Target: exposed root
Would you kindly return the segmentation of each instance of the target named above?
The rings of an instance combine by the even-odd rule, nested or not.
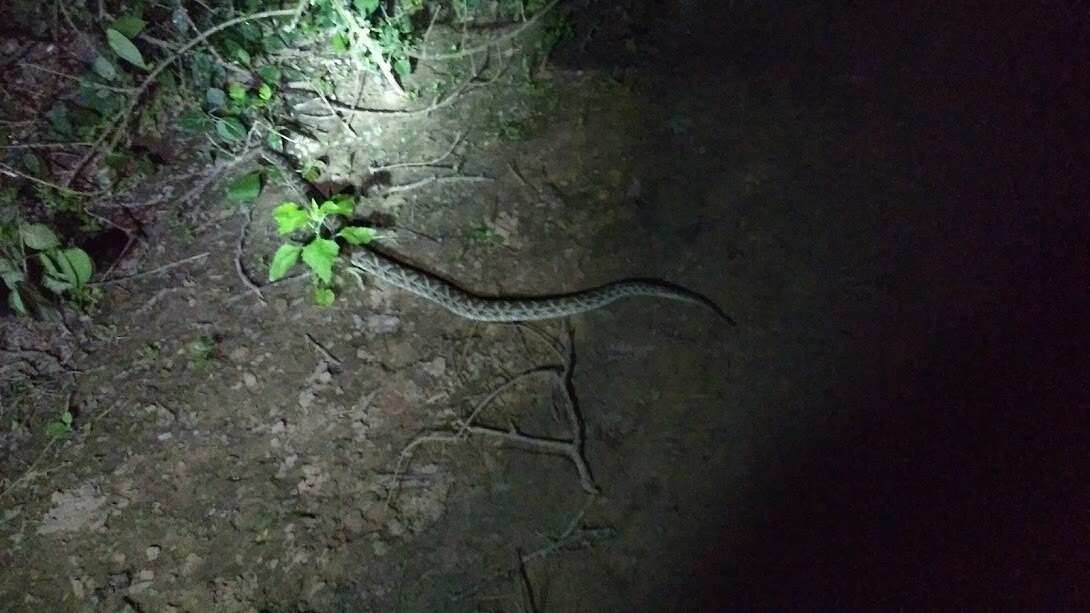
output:
[[[561,365],[536,367],[518,374],[496,388],[477,404],[467,418],[455,421],[453,431],[434,431],[419,436],[408,444],[400,453],[387,500],[388,505],[392,504],[398,490],[398,480],[405,464],[411,460],[416,448],[426,443],[462,443],[472,435],[496,438],[533,451],[566,457],[575,465],[581,486],[589,494],[597,494],[599,490],[594,480],[588,464],[583,456],[584,430],[577,406],[571,381],[575,360],[574,345],[570,328],[566,328],[566,340],[561,343],[562,349],[550,344],[561,359]],[[563,399],[561,408],[567,420],[571,438],[563,439],[527,434],[519,431],[513,423],[507,428],[479,425],[475,423],[483,411],[501,394],[529,376],[550,376]]]

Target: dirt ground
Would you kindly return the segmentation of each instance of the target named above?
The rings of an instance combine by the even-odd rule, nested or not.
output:
[[[443,183],[362,198],[363,215],[387,221],[382,248],[484,295],[535,295],[575,290],[626,277],[655,277],[685,286],[712,299],[738,322],[734,328],[695,306],[636,298],[562,321],[525,326],[472,323],[395,288],[341,273],[338,301],[327,309],[313,305],[305,278],[248,289],[235,265],[259,280],[278,241],[269,213],[292,193],[273,181],[248,214],[224,199],[224,184],[252,166],[231,167],[193,207],[160,216],[152,240],[125,259],[96,316],[82,320],[61,363],[29,356],[50,378],[5,394],[1,468],[9,483],[0,501],[0,609],[14,611],[622,611],[882,605],[919,599],[946,569],[910,546],[891,554],[870,537],[887,522],[941,521],[926,510],[891,511],[913,445],[940,446],[931,439],[882,438],[891,421],[928,419],[880,412],[885,397],[902,393],[890,372],[907,369],[940,385],[946,362],[926,360],[921,338],[963,339],[958,323],[912,301],[934,291],[952,303],[972,303],[941,265],[959,250],[934,248],[954,225],[934,223],[927,204],[932,155],[943,142],[924,133],[909,141],[895,119],[906,107],[865,61],[814,65],[781,49],[777,61],[716,63],[728,50],[697,16],[660,35],[652,59],[628,62],[623,39],[583,54],[563,50],[533,84],[508,82],[477,91],[426,118],[367,123],[349,170],[434,159],[452,147],[460,172],[489,180]],[[565,402],[574,401],[596,494],[589,494],[570,459],[471,433],[454,442],[419,438],[450,432],[496,389],[517,378],[475,416],[477,424],[565,441],[573,437]],[[73,338],[55,337],[56,346],[19,344],[50,336],[44,323],[5,324],[5,347],[54,353]],[[76,415],[74,435],[48,445],[39,428],[66,405]],[[195,176],[169,168],[155,190],[181,189],[223,168],[197,166]],[[407,184],[430,176],[427,168],[392,168],[390,185]],[[553,371],[523,375],[534,369],[571,366],[570,387]],[[873,584],[845,579],[873,565]]]

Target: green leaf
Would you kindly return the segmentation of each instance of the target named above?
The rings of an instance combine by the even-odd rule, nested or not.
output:
[[[318,287],[320,288],[315,288],[314,297],[316,304],[321,307],[328,307],[332,305],[335,300],[335,294],[331,288]]]
[[[267,101],[271,99],[273,94],[272,88],[266,83],[262,83],[259,87],[257,91],[259,97],[263,100]]]
[[[206,102],[212,107],[217,109],[222,108],[226,105],[226,93],[220,88],[211,87],[206,90],[205,98]]]
[[[277,66],[271,65],[265,65],[257,70],[259,76],[266,82],[275,85],[279,83],[281,78],[281,71]]]
[[[26,170],[31,174],[36,176],[41,174],[43,163],[39,157],[33,153],[28,152],[21,157],[21,162]]]
[[[349,46],[349,41],[346,35],[342,33],[337,33],[330,40],[330,45],[333,52],[339,54],[347,53]]]
[[[24,315],[28,313],[20,293],[16,288],[12,288],[8,295],[8,304],[11,309],[17,313]]]
[[[245,65],[249,65],[252,60],[251,56],[247,50],[237,40],[228,38],[224,43],[229,55]]]
[[[411,63],[407,57],[399,57],[394,61],[393,66],[395,72],[402,78],[406,78],[411,75]]]
[[[270,130],[266,135],[266,145],[272,150],[278,152],[283,152],[284,150],[283,137],[279,134]]]
[[[366,17],[377,9],[380,3],[380,0],[353,0],[353,4],[357,11]]]
[[[144,28],[147,22],[132,15],[126,15],[115,20],[110,27],[130,39],[135,38]]]
[[[261,191],[261,172],[253,172],[242,177],[229,186],[227,195],[228,199],[235,202],[246,203],[251,202],[257,198]]]
[[[112,81],[117,78],[117,73],[115,67],[108,59],[101,55],[98,55],[95,60],[92,67],[95,73],[105,80]]]
[[[108,43],[112,50],[120,57],[136,66],[145,70],[149,69],[144,60],[140,52],[134,44],[120,32],[114,29],[107,29],[107,35]]]
[[[292,244],[284,244],[279,247],[273,257],[269,272],[269,282],[278,280],[284,277],[291,268],[296,264],[303,249],[302,247]]]
[[[69,426],[64,423],[59,421],[58,421],[48,423],[45,429],[45,433],[48,437],[55,438],[65,437],[70,431]]]
[[[55,294],[60,294],[66,291],[73,289],[73,285],[70,283],[57,277],[51,276],[44,276],[41,280],[41,284]]]
[[[296,203],[292,202],[284,202],[274,210],[273,216],[278,225],[278,233],[281,235],[289,234],[307,225],[309,221],[309,214]]]
[[[63,102],[58,102],[45,114],[49,122],[51,127],[59,134],[63,136],[71,136],[73,127],[69,119],[68,109]]]
[[[303,178],[308,182],[316,182],[321,176],[324,170],[324,165],[323,167],[320,162],[311,165],[306,168],[303,173]]]
[[[93,273],[93,262],[89,255],[82,249],[73,247],[59,251],[59,254],[69,265],[73,274],[74,286],[78,289],[83,287],[90,279]]]
[[[351,245],[364,245],[369,243],[375,239],[376,232],[373,228],[357,226],[349,226],[340,230],[336,235],[342,238]]]
[[[333,214],[346,216],[351,215],[354,211],[354,207],[355,203],[353,198],[346,196],[339,195],[322,203],[319,208],[319,213],[325,216]]]
[[[61,269],[57,265],[51,256],[56,252],[51,251],[51,252],[42,253],[38,254],[38,258],[45,269],[47,274],[58,277],[62,275]]]
[[[228,96],[232,99],[238,101],[245,99],[246,95],[246,88],[240,84],[232,82],[228,84]]]
[[[17,283],[25,279],[25,276],[22,270],[16,266],[14,262],[4,258],[0,258],[0,278],[9,289],[15,290]]]
[[[42,279],[42,283],[57,293],[75,288],[77,284],[77,277],[74,269],[67,259],[58,251],[52,250],[38,255],[50,274]]]
[[[339,247],[337,243],[331,240],[320,238],[316,238],[302,250],[302,259],[314,272],[320,280],[328,284],[332,281],[332,265],[339,252]]]
[[[232,141],[242,140],[246,134],[246,128],[236,117],[226,117],[217,120],[216,125],[216,133],[225,140]]]
[[[19,231],[24,244],[31,249],[42,251],[55,247],[59,244],[59,240],[50,228],[42,224],[27,224],[20,227]]]
[[[73,416],[71,412],[66,409],[61,415],[61,422],[70,427],[73,422]]]
[[[211,123],[208,117],[205,113],[198,111],[190,111],[185,113],[180,117],[179,122],[180,126],[186,131],[190,133],[203,133],[210,127]]]
[[[260,40],[262,34],[260,28],[250,21],[239,25],[239,32],[246,41],[253,42]]]
[[[267,36],[262,39],[261,44],[263,51],[270,54],[285,49],[287,45],[282,34],[275,34],[273,35]]]

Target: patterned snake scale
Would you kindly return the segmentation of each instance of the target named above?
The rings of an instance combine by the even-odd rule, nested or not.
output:
[[[490,322],[515,322],[559,318],[595,310],[626,297],[644,296],[674,300],[700,305],[711,310],[728,323],[734,325],[733,320],[708,299],[691,291],[659,281],[643,280],[625,280],[578,292],[527,298],[506,298],[484,297],[466,291],[434,275],[407,265],[368,249],[358,249],[352,253],[350,260],[354,267],[381,280],[432,302],[459,316],[475,321]]]

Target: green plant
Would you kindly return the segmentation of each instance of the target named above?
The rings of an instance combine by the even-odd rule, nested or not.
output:
[[[187,344],[187,350],[189,355],[191,366],[196,369],[203,369],[216,359],[216,340],[208,336],[203,336]]]
[[[8,305],[18,314],[28,314],[28,309],[23,295],[26,284],[31,282],[32,277],[29,262],[33,259],[41,265],[42,273],[36,280],[41,286],[81,307],[94,303],[95,295],[87,285],[93,273],[93,261],[85,251],[77,247],[64,248],[55,233],[45,224],[17,224],[13,228],[0,228],[0,276],[8,289]]]
[[[472,229],[469,234],[469,238],[472,242],[484,247],[495,247],[505,245],[505,238],[491,226],[487,224],[484,224]]]
[[[331,228],[330,218],[346,217],[354,213],[355,199],[341,194],[319,204],[313,200],[305,207],[293,202],[284,202],[274,210],[273,214],[280,235],[302,234],[302,240],[283,244],[275,252],[269,270],[269,281],[275,281],[284,277],[297,263],[300,258],[314,272],[315,284],[314,300],[321,306],[330,306],[335,297],[332,287],[332,268],[341,249],[337,242],[322,235]],[[370,243],[375,237],[375,229],[367,227],[347,225],[339,229],[334,236],[356,246]]]
[[[46,424],[45,429],[45,433],[50,439],[64,438],[71,434],[74,430],[73,426],[74,416],[67,407],[61,411],[56,419]]]

